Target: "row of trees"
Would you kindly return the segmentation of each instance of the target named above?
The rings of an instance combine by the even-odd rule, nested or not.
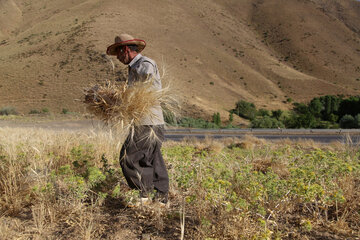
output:
[[[293,108],[288,111],[278,109],[270,111],[265,109],[257,109],[254,104],[243,100],[237,102],[234,109],[230,110],[229,119],[225,127],[221,121],[219,112],[214,114],[211,122],[200,118],[197,119],[188,117],[178,119],[169,111],[164,110],[165,121],[170,124],[184,127],[203,128],[233,128],[232,123],[234,114],[246,119],[250,120],[252,128],[324,128],[360,128],[360,96],[353,96],[346,98],[342,96],[327,95],[321,97],[313,98],[308,104],[293,102]]]
[[[327,95],[325,96],[314,98],[307,104],[301,103],[293,103],[293,109],[289,111],[276,110],[270,111],[263,109],[257,110],[254,104],[242,100],[237,102],[235,108],[231,110],[231,112],[251,121],[251,127],[256,128],[336,128],[360,128],[360,96],[354,96],[347,98],[340,96]]]

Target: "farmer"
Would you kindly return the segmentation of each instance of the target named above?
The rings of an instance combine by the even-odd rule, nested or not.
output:
[[[128,136],[120,152],[120,163],[124,175],[129,186],[134,189],[139,189],[141,193],[141,201],[149,201],[149,195],[155,188],[155,199],[162,203],[167,203],[168,199],[169,181],[167,170],[160,150],[164,136],[164,122],[162,110],[159,104],[150,108],[150,114],[141,119],[140,125],[134,126],[134,130]],[[128,78],[128,83],[130,86],[137,81],[145,81],[151,79],[154,89],[161,89],[161,82],[158,68],[155,62],[151,59],[139,53],[146,47],[145,41],[140,39],[136,39],[127,34],[121,34],[115,37],[115,43],[109,46],[106,51],[108,55],[116,56],[119,61],[128,66],[129,71]]]

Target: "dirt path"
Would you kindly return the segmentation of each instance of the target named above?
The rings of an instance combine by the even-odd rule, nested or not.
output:
[[[39,128],[55,130],[75,130],[96,129],[100,129],[104,127],[104,123],[103,125],[100,121],[94,120],[55,120],[37,121],[33,121],[13,120],[0,120],[0,127],[20,127]]]

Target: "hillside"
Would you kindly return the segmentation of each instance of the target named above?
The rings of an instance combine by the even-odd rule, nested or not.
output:
[[[159,65],[167,69],[164,81],[171,79],[175,92],[183,101],[184,114],[191,115],[209,116],[218,111],[227,118],[226,110],[231,109],[238,100],[243,99],[254,103],[260,108],[290,108],[285,99],[291,98],[297,101],[306,101],[316,96],[331,94],[351,95],[360,93],[360,2],[352,0],[224,0],[168,1],[152,0],[147,1],[91,0],[0,0],[0,107],[12,106],[22,113],[27,113],[32,109],[47,108],[54,112],[59,112],[64,108],[74,111],[86,111],[79,100],[82,96],[82,89],[93,83],[119,78],[125,68],[114,59],[105,55],[106,47],[112,43],[116,34],[126,32],[136,37],[145,39],[148,45],[143,54],[155,59]]]

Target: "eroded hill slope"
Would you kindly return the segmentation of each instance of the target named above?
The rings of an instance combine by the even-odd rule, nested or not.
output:
[[[0,0],[0,106],[13,106],[25,113],[32,109],[48,108],[57,112],[64,108],[74,111],[85,111],[80,101],[82,88],[92,83],[118,78],[123,68],[116,59],[105,56],[106,47],[112,43],[115,35],[124,32],[146,40],[148,44],[144,54],[156,60],[160,66],[165,66],[168,74],[164,81],[171,78],[175,88],[174,92],[182,98],[185,114],[207,116],[218,111],[227,118],[226,110],[231,109],[236,101],[243,99],[253,102],[260,108],[288,108],[287,97],[299,101],[305,101],[319,95],[330,94],[358,94],[360,90],[360,42],[359,29],[360,3],[352,0],[341,1],[329,0],[248,0],[244,1],[230,0],[186,0],[179,2],[167,0],[131,1],[66,0],[62,1],[50,0]]]

